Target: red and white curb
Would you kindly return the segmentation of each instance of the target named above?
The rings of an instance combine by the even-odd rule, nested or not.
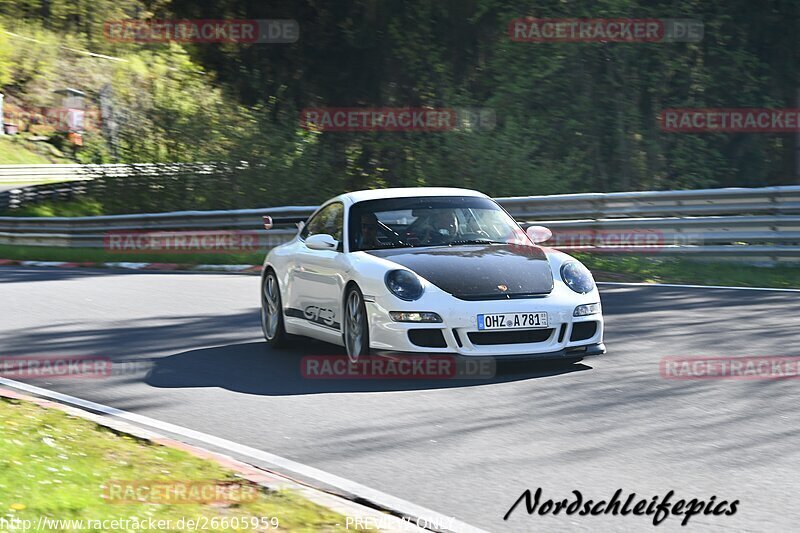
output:
[[[0,259],[0,266],[17,266],[63,268],[111,268],[137,270],[180,271],[197,271],[230,272],[254,274],[260,274],[262,266],[258,265],[240,264],[209,264],[191,265],[176,263],[125,262],[75,262],[18,260]]]

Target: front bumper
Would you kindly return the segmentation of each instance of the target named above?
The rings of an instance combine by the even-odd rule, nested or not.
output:
[[[372,349],[396,352],[429,353],[446,353],[469,357],[499,357],[511,359],[558,359],[593,356],[605,353],[603,341],[603,320],[602,313],[581,317],[573,317],[572,313],[577,304],[590,303],[584,298],[547,298],[494,301],[465,301],[455,300],[444,305],[415,305],[416,309],[388,308],[388,304],[397,307],[395,301],[387,304],[376,301],[367,302],[370,327],[370,345]],[[477,315],[487,313],[511,313],[516,312],[548,312],[548,328],[540,330],[529,330],[479,331],[477,325]],[[444,322],[427,324],[395,322],[389,318],[389,311],[399,311],[412,310],[437,312]]]
[[[604,343],[598,343],[589,345],[566,348],[554,352],[534,353],[504,354],[499,356],[503,361],[552,361],[582,359],[582,358],[602,355],[606,353],[606,347]],[[388,351],[384,352],[388,355],[401,355],[406,352]],[[473,354],[472,358],[478,359],[490,357],[494,358],[494,356],[474,356]],[[413,354],[420,353],[415,351],[408,354]],[[378,350],[379,355],[383,350]],[[455,354],[460,356],[462,354]]]

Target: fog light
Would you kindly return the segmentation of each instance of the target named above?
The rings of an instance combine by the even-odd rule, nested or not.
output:
[[[389,313],[393,321],[398,322],[430,323],[442,323],[442,318],[437,313],[429,312],[397,312],[393,311]]]
[[[590,304],[585,304],[577,306],[574,311],[573,314],[574,317],[580,317],[600,313],[600,303],[592,303]]]

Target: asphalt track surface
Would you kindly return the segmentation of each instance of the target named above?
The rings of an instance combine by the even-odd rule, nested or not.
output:
[[[800,394],[797,379],[684,381],[662,379],[658,364],[663,356],[800,355],[800,293],[646,286],[601,286],[609,354],[569,366],[501,365],[493,380],[310,380],[300,376],[300,356],[343,353],[340,348],[314,341],[301,341],[288,351],[269,351],[262,339],[258,321],[259,283],[258,276],[45,269],[0,267],[0,356],[53,355],[109,356],[116,362],[137,362],[131,373],[102,379],[56,379],[31,381],[36,385],[229,439],[336,474],[490,531],[640,531],[653,528],[651,516],[529,516],[521,504],[506,522],[502,518],[524,490],[542,487],[544,498],[562,500],[578,489],[586,499],[609,499],[617,489],[648,499],[674,489],[676,499],[741,500],[735,516],[694,516],[684,528],[679,517],[668,517],[657,531],[796,531],[800,510],[795,497],[800,489]]]

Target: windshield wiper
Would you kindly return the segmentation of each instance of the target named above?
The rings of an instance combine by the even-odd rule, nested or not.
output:
[[[496,241],[489,239],[464,239],[462,240],[454,240],[449,243],[449,245],[462,244],[508,244],[503,241]]]
[[[375,250],[387,249],[402,248],[413,248],[414,246],[409,244],[403,243],[388,243],[386,244],[379,244],[364,250],[364,251]]]

